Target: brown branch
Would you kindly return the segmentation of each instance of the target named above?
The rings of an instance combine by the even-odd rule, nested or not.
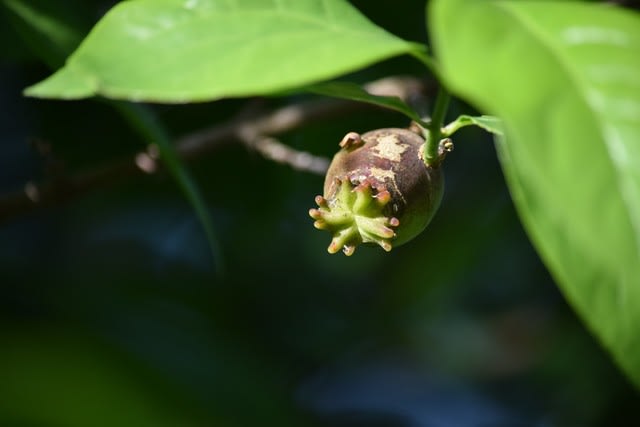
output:
[[[286,145],[271,137],[260,137],[253,141],[250,146],[268,159],[279,163],[286,164],[297,170],[322,175],[326,173],[330,162],[327,158],[316,156],[310,153],[293,149]]]
[[[233,141],[240,142],[271,160],[288,165],[299,170],[315,173],[324,173],[328,165],[328,160],[305,152],[301,152],[283,144],[272,137],[301,127],[315,121],[336,117],[371,106],[355,102],[331,99],[318,99],[313,101],[287,106],[272,112],[253,117],[242,114],[226,123],[210,127],[184,136],[176,140],[175,145],[178,155],[186,161],[212,152]],[[158,171],[158,153],[154,146],[150,145],[147,150],[138,153],[132,157],[118,160],[87,171],[68,176],[58,175],[51,180],[40,183],[28,182],[22,191],[0,197],[0,224],[37,209],[66,202],[96,189],[112,185],[122,180]],[[418,79],[393,77],[377,81],[365,86],[368,91],[375,94],[400,97],[406,99],[420,92],[424,87]]]

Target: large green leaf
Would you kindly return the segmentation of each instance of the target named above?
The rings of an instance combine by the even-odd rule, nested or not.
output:
[[[508,184],[526,229],[567,298],[636,384],[640,385],[640,17],[634,13],[606,5],[571,2],[434,0],[429,11],[434,47],[446,83],[455,94],[472,102],[482,110],[500,116],[504,121],[506,138],[497,144]]]
[[[165,102],[203,101],[224,97],[269,94],[340,75],[399,54],[412,53],[422,59],[423,47],[398,38],[375,25],[344,0],[136,0],[119,3],[101,20],[60,71],[25,91],[30,96],[74,99],[100,94],[106,97]]]

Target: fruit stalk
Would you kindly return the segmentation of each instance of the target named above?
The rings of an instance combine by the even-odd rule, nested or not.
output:
[[[433,114],[425,132],[423,132],[427,143],[425,147],[424,159],[427,164],[435,166],[441,161],[441,157],[439,154],[439,150],[442,138],[442,128],[451,97],[448,91],[443,87],[441,87],[436,98]]]

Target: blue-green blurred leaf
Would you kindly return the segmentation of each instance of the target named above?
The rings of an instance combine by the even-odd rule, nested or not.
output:
[[[65,4],[69,2],[46,3],[30,2],[23,0],[5,0],[4,4],[14,15],[17,29],[30,48],[46,61],[49,66],[56,68],[64,64],[64,58],[70,54],[79,44],[83,34],[71,20],[68,12],[72,5]]]

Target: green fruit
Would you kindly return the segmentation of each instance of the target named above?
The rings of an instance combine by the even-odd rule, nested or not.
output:
[[[309,214],[315,220],[314,227],[332,232],[333,238],[328,248],[329,253],[335,253],[341,250],[347,255],[352,255],[357,245],[364,243],[375,243],[387,251],[412,239],[425,229],[435,213],[442,199],[444,181],[441,166],[427,166],[423,160],[424,140],[419,134],[406,129],[387,128],[370,131],[362,135],[352,132],[348,133],[340,144],[341,150],[335,155],[327,172],[324,185],[324,196],[316,196],[317,209],[310,209]]]

